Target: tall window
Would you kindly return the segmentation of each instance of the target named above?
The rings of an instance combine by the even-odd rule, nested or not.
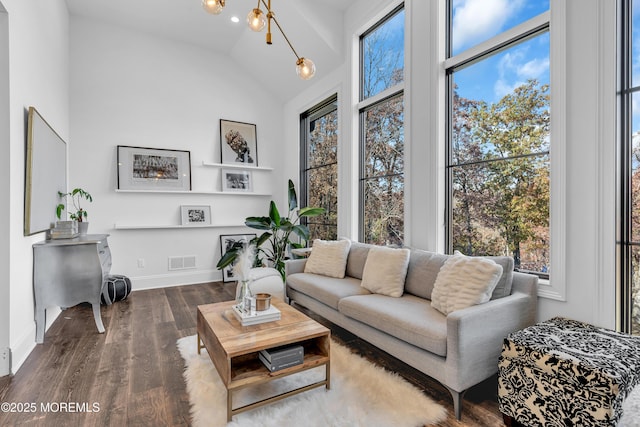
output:
[[[381,245],[403,244],[404,239],[404,48],[404,26],[405,14],[402,4],[360,37],[360,103],[358,104],[360,117],[360,241]]]
[[[537,0],[509,2],[500,6],[477,0],[449,0],[450,21],[448,43],[449,57],[446,62],[448,93],[447,195],[447,245],[450,252],[457,250],[468,255],[512,255],[517,270],[531,272],[547,278],[551,268],[549,252],[549,204],[550,196],[549,173],[550,158],[549,33],[549,2]]]
[[[328,240],[337,240],[337,207],[338,175],[337,143],[338,137],[337,96],[333,96],[301,115],[301,195],[300,199],[304,202],[303,206],[323,207],[326,212],[320,216],[302,219],[309,228],[311,237]]]
[[[619,90],[618,94],[619,108],[619,143],[618,216],[619,220],[617,238],[618,268],[618,308],[619,328],[624,331],[640,335],[640,21],[640,4],[637,0],[629,1],[620,0],[618,4],[620,13],[619,52]]]

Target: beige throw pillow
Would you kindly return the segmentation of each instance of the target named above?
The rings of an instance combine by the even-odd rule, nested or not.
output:
[[[327,241],[315,239],[313,244],[311,253],[305,265],[304,273],[313,273],[336,278],[344,278],[347,260],[351,243],[349,240]]]
[[[456,251],[455,255],[449,258],[441,268],[436,278],[432,295],[432,307],[447,315],[451,312],[475,305],[488,302],[502,274],[502,266],[487,258],[465,256]]]
[[[398,249],[376,246],[369,250],[364,268],[361,286],[371,292],[385,295],[393,297],[399,297],[403,296],[405,278],[407,273],[410,253],[409,249]]]

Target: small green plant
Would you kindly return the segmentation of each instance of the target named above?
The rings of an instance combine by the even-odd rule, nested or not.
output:
[[[70,218],[79,222],[83,222],[83,219],[87,219],[87,211],[82,208],[81,203],[81,199],[85,199],[89,202],[92,202],[92,197],[89,193],[84,190],[80,188],[76,188],[68,193],[63,193],[59,191],[57,195],[61,198],[65,198],[69,196],[76,211],[70,213]],[[56,214],[58,219],[60,219],[62,211],[66,208],[64,203],[59,203],[56,208]]]

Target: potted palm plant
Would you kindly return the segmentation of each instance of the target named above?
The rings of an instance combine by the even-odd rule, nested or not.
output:
[[[303,217],[311,217],[323,214],[325,209],[315,207],[306,207],[298,209],[297,196],[293,182],[288,180],[288,209],[287,216],[281,215],[274,201],[270,202],[268,216],[258,217],[249,217],[245,219],[245,226],[259,230],[265,230],[262,234],[253,239],[248,243],[257,247],[255,266],[262,266],[262,256],[278,271],[284,282],[285,276],[284,261],[288,258],[290,248],[296,248],[303,247],[309,238],[309,228],[303,224],[299,224],[299,220]],[[243,248],[243,242],[236,242],[222,257],[217,264],[217,268],[221,269],[234,263]],[[291,240],[294,236],[298,236],[302,243]],[[264,245],[267,241],[270,245]]]
[[[87,211],[82,207],[81,203],[82,199],[92,202],[92,197],[88,192],[81,188],[76,188],[67,193],[58,192],[58,197],[63,198],[70,197],[74,208],[73,212],[70,211],[70,219],[78,222],[78,230],[80,234],[86,234],[88,228],[87,215]],[[56,208],[56,214],[58,219],[60,219],[62,212],[65,208],[65,203],[59,203]]]

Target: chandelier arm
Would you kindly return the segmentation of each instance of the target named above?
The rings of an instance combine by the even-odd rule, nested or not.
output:
[[[273,16],[273,20],[284,38],[293,52],[297,59],[300,59],[300,57],[292,45],[290,41],[282,29],[282,28],[275,17],[276,16]]]
[[[290,41],[284,32],[278,21],[265,1],[266,0],[261,0],[262,4],[267,8],[268,12],[272,15],[271,17],[275,23],[284,38],[298,60],[300,59],[300,57],[292,45]]]

